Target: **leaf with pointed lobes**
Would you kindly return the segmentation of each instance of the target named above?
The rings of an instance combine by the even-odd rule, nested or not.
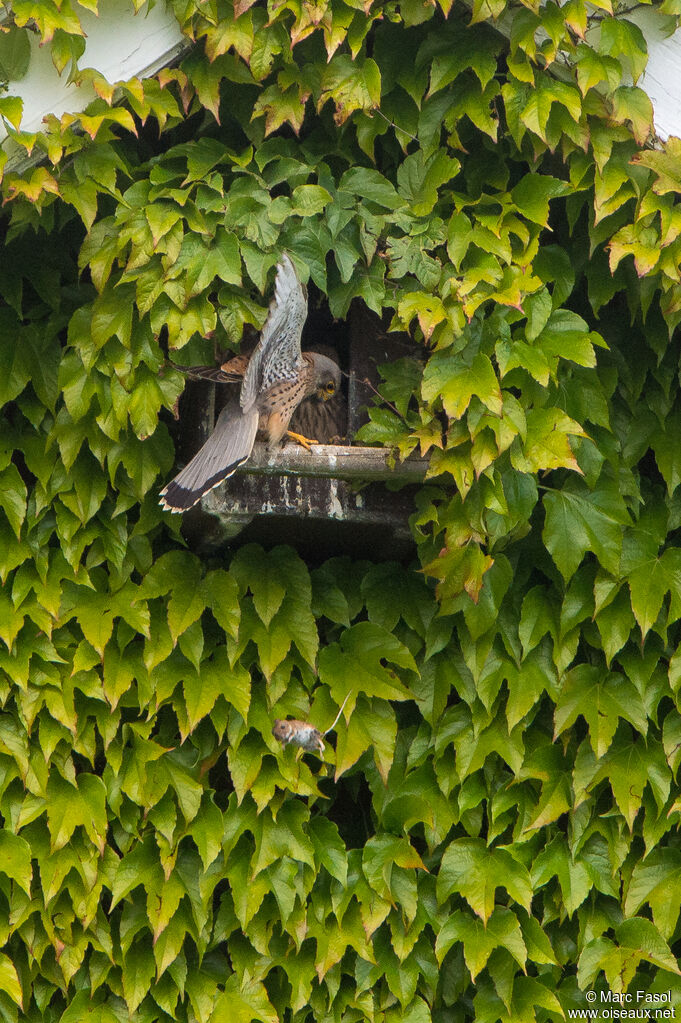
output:
[[[502,413],[502,396],[498,380],[490,359],[482,353],[477,354],[470,365],[466,365],[449,348],[437,352],[431,357],[424,371],[422,390],[423,399],[428,402],[433,402],[439,397],[447,414],[451,419],[457,420],[463,417],[474,395],[492,412],[499,417]]]
[[[444,853],[437,881],[437,897],[440,904],[453,893],[461,894],[480,918],[487,924],[494,909],[497,888],[504,887],[513,901],[521,904],[529,913],[533,892],[529,874],[526,868],[515,860],[505,849],[489,847],[480,839],[465,839],[453,840]]]
[[[443,548],[438,558],[424,567],[424,573],[439,580],[436,591],[439,600],[451,599],[465,591],[473,602],[477,604],[483,584],[483,576],[494,565],[494,560],[490,555],[484,554],[479,545],[472,543],[468,545],[451,549]]]

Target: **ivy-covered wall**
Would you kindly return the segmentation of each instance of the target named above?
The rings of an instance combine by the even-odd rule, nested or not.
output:
[[[564,3],[450,2],[183,0],[174,12],[196,44],[180,66],[117,87],[77,64],[83,48],[77,4],[13,0],[0,62],[8,79],[25,58],[25,33],[38,32],[62,73],[94,81],[100,99],[83,115],[48,120],[43,133],[24,135],[10,80],[0,111],[16,143],[44,159],[34,170],[5,172],[0,280],[0,1015],[4,1021],[250,1023],[432,1023],[554,1020],[587,1007],[587,989],[681,993],[677,960],[680,906],[681,590],[681,406],[677,323],[681,316],[681,168],[678,140],[650,149],[651,108],[636,82],[647,61],[644,36],[609,0]],[[431,477],[419,493],[411,522],[420,560],[410,567],[327,556],[308,566],[290,547],[234,546],[222,556],[202,560],[183,543],[180,518],[160,512],[157,492],[174,470],[175,407],[185,382],[165,361],[210,362],[214,344],[237,346],[245,324],[262,325],[277,258],[288,249],[342,321],[355,298],[413,335],[415,356],[390,365],[363,440],[430,455]],[[301,716],[326,729],[349,693],[333,749],[298,760],[270,735],[274,717]],[[660,23],[675,26],[678,3],[657,5]]]

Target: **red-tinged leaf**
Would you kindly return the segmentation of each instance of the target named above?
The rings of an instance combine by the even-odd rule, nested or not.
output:
[[[477,604],[485,573],[494,565],[494,559],[489,555],[485,554],[477,544],[471,544],[466,546],[444,550],[437,559],[424,567],[425,574],[438,579],[437,591],[439,599],[447,600],[466,592],[473,602]]]
[[[639,277],[645,276],[656,266],[660,258],[659,235],[657,229],[639,225],[626,225],[615,234],[608,245],[609,251],[609,265],[613,273],[623,258],[629,255],[633,256],[635,268]]]
[[[32,172],[29,180],[27,181],[14,174],[10,175],[6,178],[8,194],[11,199],[21,194],[31,202],[36,202],[43,193],[59,195],[59,187],[55,178],[43,167],[39,167]]]
[[[373,59],[367,58],[363,61],[353,61],[349,54],[336,54],[329,62],[322,75],[322,85],[318,105],[319,110],[329,99],[334,102],[335,110],[334,119],[337,125],[342,125],[355,110],[359,109],[363,110],[375,108],[379,105],[381,97],[381,77],[379,67]]]
[[[398,307],[398,315],[406,327],[416,318],[426,341],[430,339],[436,326],[447,319],[447,314],[444,306],[440,298],[436,296],[430,296],[422,292],[409,294],[401,300]]]
[[[253,108],[252,119],[265,115],[265,135],[269,135],[286,123],[290,124],[294,132],[298,135],[302,126],[305,115],[305,108],[308,96],[301,93],[298,85],[292,85],[283,91],[277,84],[267,88],[261,92]]]
[[[90,137],[94,140],[103,124],[108,124],[112,122],[120,124],[137,136],[137,131],[134,120],[130,111],[120,108],[113,108],[105,113],[96,115],[79,114],[79,119],[83,128]]]
[[[235,10],[234,19],[222,18],[216,26],[212,26],[205,32],[206,46],[206,54],[211,62],[232,49],[245,61],[249,62],[253,48],[254,32],[252,15],[247,14],[245,10],[238,15]]]

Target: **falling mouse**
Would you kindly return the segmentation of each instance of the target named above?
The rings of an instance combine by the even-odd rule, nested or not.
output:
[[[271,734],[282,743],[282,748],[290,744],[300,747],[303,751],[323,753],[325,746],[322,738],[335,728],[350,695],[348,692],[332,725],[322,733],[309,722],[294,719],[290,720],[275,719]]]

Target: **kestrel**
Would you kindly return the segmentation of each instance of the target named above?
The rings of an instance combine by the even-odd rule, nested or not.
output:
[[[346,408],[342,393],[337,389],[335,394],[329,395],[328,391],[324,389],[305,398],[295,410],[290,422],[291,430],[295,431],[295,437],[315,438],[319,444],[341,443],[346,434],[347,424]],[[218,365],[208,366],[185,366],[171,363],[172,367],[184,373],[192,379],[203,379],[222,384],[241,384],[252,352],[241,352]],[[333,357],[336,353],[332,347],[319,344],[316,351],[302,354],[324,355],[334,361]]]
[[[249,458],[258,432],[266,436],[270,449],[278,444],[287,432],[293,412],[304,398],[316,394],[322,399],[331,398],[340,387],[340,369],[334,361],[317,353],[301,353],[301,334],[307,314],[307,294],[289,257],[285,253],[277,266],[274,294],[260,340],[248,363],[234,379],[242,378],[239,401],[232,401],[222,410],[212,434],[187,466],[161,491],[160,503],[165,508],[177,513],[189,509],[206,493],[227,478]]]

